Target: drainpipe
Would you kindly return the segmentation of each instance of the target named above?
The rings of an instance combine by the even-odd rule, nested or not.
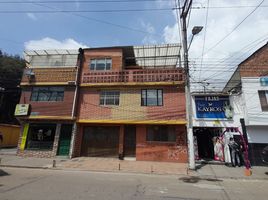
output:
[[[75,90],[73,102],[72,111],[72,116],[73,120],[76,116],[77,118],[77,104],[79,96],[80,77],[80,75],[84,60],[84,50],[81,48],[79,48],[79,53],[78,58],[79,62],[77,68],[76,78],[75,81]],[[70,147],[71,146],[69,154],[69,158],[72,158],[74,153],[75,141],[77,133],[77,124],[75,120],[72,131],[71,145],[70,143]]]

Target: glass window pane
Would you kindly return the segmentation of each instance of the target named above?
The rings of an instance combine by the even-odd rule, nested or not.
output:
[[[157,90],[147,90],[147,106],[153,106],[157,105]]]
[[[162,90],[157,90],[158,92],[158,105],[161,106],[163,105],[163,101]]]
[[[112,61],[111,59],[106,59],[106,70],[110,70],[111,69]]]
[[[95,70],[96,63],[96,59],[91,59],[90,62],[90,70]]]
[[[106,60],[104,59],[98,59],[96,65],[96,70],[105,70],[105,68]]]
[[[142,90],[141,99],[141,106],[146,106],[147,105],[146,102],[146,90]]]

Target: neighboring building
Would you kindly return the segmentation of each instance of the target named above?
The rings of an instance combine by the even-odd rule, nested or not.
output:
[[[72,135],[72,128],[75,121],[74,110],[74,103],[76,87],[76,83],[78,60],[78,51],[58,50],[49,50],[47,51],[26,51],[25,56],[27,67],[24,72],[21,83],[22,92],[21,96],[20,103],[16,108],[15,114],[22,126],[20,138],[18,145],[18,155],[24,156],[53,157],[57,155],[62,155],[69,156],[70,143]]]
[[[45,157],[52,157],[58,155],[68,155],[72,157],[84,156],[95,157],[118,157],[123,160],[129,158],[139,160],[181,162],[187,162],[188,158],[187,149],[184,80],[184,70],[179,66],[180,44],[168,44],[166,45],[140,46],[127,46],[111,47],[80,49],[80,54],[67,51],[40,52],[34,51],[25,53],[29,63],[29,67],[25,72],[21,84],[22,90],[21,101],[17,109],[17,117],[23,126],[18,148],[18,155]],[[30,113],[26,110],[29,105]]]
[[[225,93],[214,93],[198,93],[192,94],[193,116],[193,128],[194,136],[195,152],[195,156],[196,160],[208,161],[212,161],[215,159],[214,152],[214,148],[216,137],[221,137],[222,141],[225,145],[225,151],[229,150],[227,145],[230,137],[234,137],[235,139],[240,140],[240,133],[236,130],[242,131],[240,120],[243,114],[241,101],[241,97],[238,95],[229,95]],[[230,159],[226,160],[221,160],[227,163],[230,163]]]
[[[250,160],[253,165],[262,165],[261,155],[261,151],[264,147],[268,145],[268,43],[267,43],[256,51],[239,65],[235,72],[225,87],[224,91],[228,91],[232,93],[236,93],[241,95],[243,112],[245,124],[245,131],[247,134],[249,144]]]

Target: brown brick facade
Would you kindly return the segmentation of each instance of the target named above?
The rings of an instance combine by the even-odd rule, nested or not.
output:
[[[136,152],[136,159],[142,161],[155,161],[176,162],[180,162],[184,163],[187,162],[188,158],[187,148],[186,137],[186,131],[185,126],[176,126],[176,128],[177,138],[175,143],[163,142],[150,142],[146,141],[146,125],[141,125],[143,126],[137,126],[137,132],[136,139],[137,137]]]
[[[64,88],[64,99],[63,101],[49,102],[45,102],[31,101],[30,99],[31,97],[32,87],[23,87],[20,102],[22,104],[30,104],[31,106],[31,114],[32,112],[34,116],[71,116],[73,103],[75,88],[71,86],[63,86]]]
[[[113,88],[107,90],[116,90],[120,91],[120,102],[119,106],[100,106],[100,91],[108,89],[85,88],[81,89],[80,94],[80,100],[78,104],[78,119],[81,120],[185,120],[186,117],[185,112],[185,94],[183,90],[178,88],[175,86],[172,87],[160,86],[158,87],[145,87],[139,88],[135,87],[121,88]],[[141,106],[141,89],[163,89],[163,106]]]
[[[267,76],[268,74],[268,44],[265,45],[254,53],[247,59],[240,64],[239,67],[239,72],[241,77],[254,77]]]

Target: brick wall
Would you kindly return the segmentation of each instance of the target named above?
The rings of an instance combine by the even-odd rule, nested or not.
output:
[[[112,90],[120,90],[120,106],[99,106],[99,98],[100,98],[99,94],[102,89],[90,88],[81,88],[80,93],[78,112],[78,119],[91,120],[185,120],[185,94],[183,89],[178,89],[176,86],[168,87],[159,86],[158,89],[163,89],[163,106],[141,106],[141,89],[148,89],[146,88],[136,88],[134,87],[114,89]]]
[[[123,63],[122,62],[122,49],[114,48],[116,49],[112,49],[108,48],[110,49],[99,49],[93,50],[95,49],[89,50],[85,50],[84,53],[84,61],[81,72],[81,83],[83,79],[83,74],[86,73],[90,72],[90,59],[103,58],[111,58],[112,60],[112,70],[117,71],[122,70]]]
[[[268,74],[268,44],[267,44],[258,50],[253,54],[245,61],[241,64],[239,65],[240,67],[239,71],[242,78],[243,77],[254,77],[267,76]]]
[[[141,161],[154,161],[175,162],[179,162],[184,163],[188,162],[187,144],[186,139],[186,131],[185,126],[176,126],[176,128],[177,138],[175,143],[161,142],[147,142],[146,139],[146,126],[144,125],[139,125],[136,129],[136,160]]]
[[[34,77],[31,81],[31,83],[36,82],[34,83],[47,82],[62,82],[75,81],[76,75],[76,68],[67,68],[59,67],[57,68],[33,68],[32,70],[34,73]],[[29,78],[28,78],[25,73],[22,78],[21,84],[22,83],[29,83]]]
[[[20,100],[20,104],[31,104],[31,112],[34,112],[36,116],[40,115],[45,116],[71,116],[72,110],[73,102],[75,87],[68,86],[70,87],[65,87],[64,95],[64,99],[63,101],[53,102],[44,102],[30,101],[31,94],[32,88],[30,87],[24,87],[22,90],[21,98]]]

